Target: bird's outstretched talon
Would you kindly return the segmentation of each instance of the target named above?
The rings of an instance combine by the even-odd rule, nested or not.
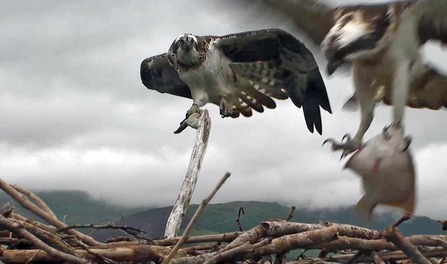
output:
[[[346,138],[347,141],[351,141],[352,137],[351,139],[350,133],[349,135],[348,133],[344,135],[342,139],[342,143]]]
[[[232,114],[233,113],[232,108],[224,96],[222,96],[220,100],[220,114],[222,118],[226,117],[230,117]]]
[[[339,150],[343,150],[340,160],[344,158],[351,153],[355,151],[361,146],[361,142],[355,139],[351,139],[350,135],[348,134],[347,134],[343,136],[342,141],[342,142],[338,143],[333,139],[332,138],[326,139],[323,143],[324,146],[327,142],[332,144],[332,150],[335,151]],[[346,142],[342,143],[344,139],[347,139]]]
[[[196,129],[198,128],[198,125],[199,119],[203,111],[195,104],[193,104],[190,109],[186,112],[186,116],[185,119],[180,122],[180,124],[179,128],[175,131],[174,130],[174,134],[179,134],[189,126]]]

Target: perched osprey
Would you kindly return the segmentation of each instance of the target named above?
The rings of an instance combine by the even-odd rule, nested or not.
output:
[[[403,118],[405,105],[415,108],[439,109],[447,106],[447,76],[441,74],[430,66],[423,64],[420,53],[420,47],[430,40],[436,40],[447,44],[447,0],[396,1],[387,3],[367,5],[354,5],[332,8],[316,0],[295,0],[283,1],[279,5],[277,0],[263,0],[271,7],[276,8],[294,18],[295,24],[309,36],[316,44],[321,45],[323,52],[328,60],[327,71],[330,76],[340,66],[348,63],[353,66],[353,77],[355,89],[355,95],[345,104],[344,108],[352,109],[360,105],[361,115],[361,122],[356,135],[352,138],[347,134],[348,141],[343,144],[338,144],[332,139],[327,140],[333,143],[333,150],[343,149],[342,157],[357,149],[361,145],[363,136],[368,129],[373,119],[375,105],[378,101],[393,106],[393,122],[401,122]]]
[[[193,106],[187,111],[186,118],[190,115],[198,112],[200,107],[209,102],[219,105],[221,117],[237,117],[241,114],[250,118],[253,109],[259,112],[263,112],[265,107],[273,109],[277,106],[272,98],[281,99],[291,98],[292,102],[298,107],[303,106],[303,111],[308,129],[313,132],[315,128],[321,135],[322,129],[320,106],[331,114],[331,109],[324,83],[313,55],[300,41],[285,31],[278,29],[267,29],[220,36],[197,36],[190,34],[183,34],[175,39],[167,53],[147,58],[142,62],[140,71],[142,82],[148,88],[162,92],[193,99]],[[185,127],[184,123],[185,119],[176,133],[180,133]]]

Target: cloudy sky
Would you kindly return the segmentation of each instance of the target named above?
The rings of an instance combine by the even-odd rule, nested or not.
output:
[[[166,206],[174,203],[186,172],[196,131],[189,129],[178,135],[172,134],[192,102],[188,100],[147,90],[140,82],[139,69],[142,59],[166,51],[175,37],[185,32],[201,35],[220,35],[249,30],[277,27],[289,31],[303,41],[313,52],[321,68],[326,64],[320,51],[295,29],[289,20],[277,14],[260,11],[258,4],[249,5],[236,1],[158,1],[47,1],[1,1],[0,44],[0,174],[3,180],[35,190],[67,189],[88,191],[93,197],[108,199],[117,204],[141,206]],[[323,112],[323,136],[309,133],[305,125],[302,112],[289,101],[277,101],[277,108],[249,118],[221,119],[216,105],[207,105],[213,122],[210,141],[193,201],[198,202],[206,196],[227,170],[233,174],[212,202],[243,200],[276,201],[295,206],[330,207],[355,204],[362,195],[359,178],[349,171],[341,171],[345,162],[339,162],[339,153],[332,153],[328,147],[321,148],[321,144],[326,137],[340,138],[345,132],[355,133],[359,123],[359,113],[340,111],[344,102],[353,92],[350,76],[345,74],[329,78],[324,74],[333,111],[332,115]],[[446,111],[406,110],[406,132],[414,137],[412,147],[418,174],[418,198],[417,213],[439,218],[447,218],[444,202],[447,198],[445,179],[447,172],[447,140],[445,136],[447,116]],[[391,107],[380,106],[366,139],[375,135],[391,121]],[[447,72],[447,53],[435,45],[424,49],[425,58]]]

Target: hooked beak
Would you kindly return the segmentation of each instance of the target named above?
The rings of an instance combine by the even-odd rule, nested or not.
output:
[[[187,41],[186,40],[182,46],[183,49],[187,51],[190,51],[192,49],[192,45]]]
[[[328,74],[328,76],[331,76],[336,70],[338,68],[342,65],[343,65],[345,61],[341,59],[342,60],[329,60],[327,65],[326,70]]]

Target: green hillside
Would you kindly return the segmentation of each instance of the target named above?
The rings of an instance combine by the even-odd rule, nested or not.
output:
[[[128,215],[143,210],[147,210],[147,208],[129,208],[121,206],[116,206],[104,201],[93,199],[85,192],[79,191],[65,191],[38,192],[34,193],[40,198],[51,208],[58,218],[62,220],[66,214],[66,224],[72,224],[89,223],[98,224],[117,219],[120,219],[121,214]],[[15,206],[18,213],[26,217],[31,217],[36,219],[37,217],[21,207],[18,203],[10,198],[5,192],[0,192],[0,206],[9,201]]]
[[[128,208],[111,204],[106,201],[92,199],[87,193],[79,191],[53,191],[51,192],[35,192],[38,196],[42,198],[61,220],[67,215],[66,224],[75,224],[88,223],[99,224],[109,221],[113,221],[117,224],[133,226],[147,231],[147,236],[154,238],[163,236],[166,221],[173,207],[166,207],[153,209],[141,208]],[[248,230],[266,220],[273,219],[284,219],[291,208],[277,203],[272,203],[252,201],[236,201],[228,203],[211,204],[207,206],[193,229],[192,235],[232,232],[239,230],[235,220],[240,207],[244,208],[245,214],[241,215],[241,223],[244,230]],[[397,219],[398,215],[385,214],[377,216],[373,223],[369,224],[360,223],[353,213],[353,207],[311,211],[307,209],[296,209],[291,220],[297,222],[315,223],[321,220],[358,225],[376,229],[383,229]],[[414,217],[400,226],[401,231],[406,235],[421,234],[442,234],[441,225],[428,217]],[[122,236],[123,232],[108,230],[102,230],[94,233],[96,239],[103,241],[110,237]],[[190,205],[181,228],[185,228],[198,206]],[[13,202],[19,213],[27,217],[37,218],[20,207],[17,203]],[[11,200],[3,191],[0,195],[0,205]],[[87,232],[90,230],[81,230]]]

